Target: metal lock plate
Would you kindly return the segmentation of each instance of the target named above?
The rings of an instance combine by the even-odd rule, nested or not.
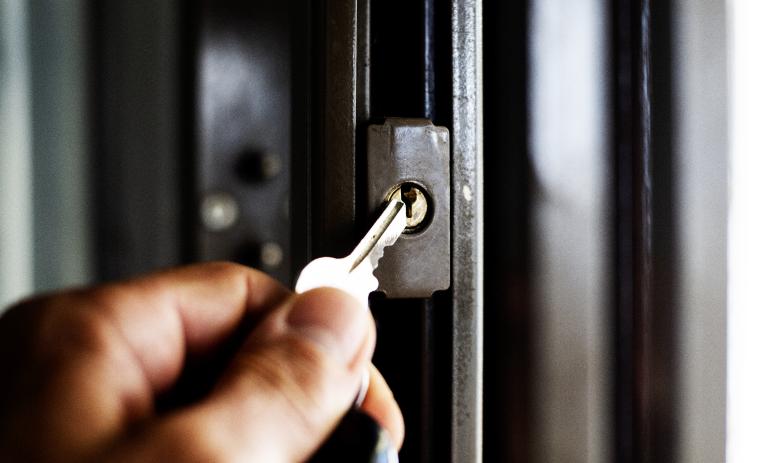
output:
[[[407,188],[414,186],[412,197],[421,204],[415,204],[413,215],[425,214],[420,224],[402,235],[395,246],[388,249],[381,260],[375,274],[380,283],[379,290],[393,298],[429,298],[435,291],[448,289],[450,285],[450,149],[449,132],[447,128],[434,126],[428,119],[389,118],[381,125],[373,125],[368,128],[368,206],[371,214],[379,212],[383,204],[405,183]],[[422,210],[424,198],[427,204],[427,211]]]

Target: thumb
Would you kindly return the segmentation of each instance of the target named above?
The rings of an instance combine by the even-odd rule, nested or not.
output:
[[[374,337],[373,320],[368,309],[347,293],[334,289],[322,288],[299,295],[262,323],[239,352],[214,399],[238,418],[237,434],[243,436],[242,449],[251,459],[255,455],[264,455],[254,461],[304,461],[320,446],[352,404],[359,389],[361,379],[373,352]]]
[[[230,369],[208,405],[206,415],[221,427],[222,423],[230,425],[232,429],[222,429],[222,436],[234,441],[224,446],[234,461],[304,461],[320,446],[352,404],[373,351],[374,337],[373,322],[368,310],[348,294],[334,289],[322,288],[299,295],[272,314],[260,324],[237,355]]]

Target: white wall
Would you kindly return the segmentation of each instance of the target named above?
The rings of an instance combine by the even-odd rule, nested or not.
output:
[[[89,172],[86,87],[86,38],[85,5],[81,0],[39,0],[34,2],[16,1],[0,1],[0,311],[13,301],[34,292],[85,283],[90,279],[91,256],[90,209],[88,198]]]
[[[730,68],[731,126],[730,155],[731,193],[729,234],[728,329],[728,394],[727,459],[728,463],[768,462],[767,430],[768,404],[768,270],[768,141],[768,55],[765,50],[768,43],[768,4],[763,0],[731,0],[729,6]]]
[[[40,291],[84,283],[90,278],[91,250],[90,207],[88,199],[90,177],[87,140],[86,51],[90,48],[86,33],[86,2],[82,0],[37,0],[29,3],[29,21],[30,69],[32,100],[32,122],[34,246],[35,254],[35,290]]]
[[[29,65],[26,22],[27,18],[27,2],[3,1],[0,5],[0,310],[12,301],[31,292],[33,287],[32,208],[31,116],[29,82]]]
[[[728,183],[727,55],[725,0],[678,0],[673,11],[673,73],[676,77],[673,88],[674,107],[676,170],[677,189],[675,210],[678,215],[680,252],[678,259],[680,327],[677,363],[681,388],[678,407],[679,461],[694,463],[720,463],[725,457],[726,319],[726,247]]]

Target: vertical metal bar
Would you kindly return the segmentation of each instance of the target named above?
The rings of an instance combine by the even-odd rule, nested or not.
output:
[[[649,428],[648,413],[648,338],[650,318],[649,303],[651,279],[651,217],[650,139],[651,135],[649,79],[650,71],[650,13],[648,0],[616,0],[613,5],[614,74],[614,117],[615,169],[614,173],[616,205],[615,227],[616,245],[615,251],[616,357],[615,403],[616,435],[616,457],[618,461],[647,462]]]
[[[532,395],[531,378],[531,321],[538,310],[531,307],[530,288],[531,240],[537,236],[529,227],[530,201],[530,172],[528,140],[529,135],[528,70],[528,47],[534,43],[528,32],[533,23],[533,8],[526,2],[491,2],[483,4],[484,59],[484,144],[486,152],[495,153],[484,158],[485,221],[485,303],[488,309],[484,311],[484,402],[494,404],[484,410],[483,454],[486,461],[521,462],[533,461],[530,454],[536,432],[531,426]]]
[[[368,34],[359,20],[358,0],[329,1],[325,2],[323,11],[325,48],[324,72],[320,73],[322,80],[321,107],[319,117],[319,135],[322,156],[314,156],[312,160],[314,201],[313,210],[312,233],[313,237],[312,252],[315,256],[323,255],[342,256],[353,241],[361,186],[357,185],[359,166],[357,161],[358,123],[367,119],[367,91],[364,87],[367,77],[360,78],[360,50],[367,50],[367,44],[359,41]]]
[[[483,268],[483,218],[482,161],[483,145],[482,130],[483,124],[482,101],[482,2],[478,0],[452,0],[452,28],[453,107],[452,192],[452,270],[453,326],[452,436],[451,443],[451,461],[458,463],[479,463],[482,459],[482,422]]]
[[[424,0],[424,32],[424,62],[424,117],[434,121],[435,117],[435,107],[436,103],[435,86],[435,69],[436,65],[435,42],[435,0]]]
[[[677,254],[680,247],[678,232],[680,225],[676,186],[679,181],[679,171],[673,167],[680,154],[673,146],[673,139],[677,132],[674,117],[678,102],[673,98],[673,87],[679,65],[672,62],[672,2],[650,2],[649,49],[652,56],[648,83],[651,102],[650,115],[651,129],[649,171],[652,194],[649,205],[652,218],[650,225],[652,244],[649,257],[652,268],[649,281],[648,310],[644,349],[646,353],[646,387],[648,434],[646,438],[645,461],[679,461],[680,430],[691,427],[680,423],[678,405],[684,397],[680,394],[680,320],[681,308],[678,297],[680,269]]]
[[[313,86],[315,50],[315,34],[317,30],[312,0],[301,0],[300,5],[300,13],[295,13],[294,25],[291,35],[291,69],[291,99],[292,103],[290,169],[291,222],[290,243],[292,258],[289,278],[293,280],[310,259],[312,244],[312,236],[310,229],[312,214],[310,206],[312,202],[312,167],[311,156],[313,152],[312,137],[312,118]]]
[[[435,385],[435,364],[434,360],[436,346],[434,333],[435,329],[435,319],[434,315],[435,305],[431,299],[425,299],[421,308],[421,335],[422,367],[420,399],[422,407],[420,432],[423,440],[421,447],[421,462],[435,461],[434,455],[436,443],[435,426],[435,406],[436,400],[434,391]]]

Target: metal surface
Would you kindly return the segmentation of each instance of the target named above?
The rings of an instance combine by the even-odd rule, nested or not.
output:
[[[613,189],[615,213],[614,224],[615,253],[613,257],[614,295],[615,402],[614,406],[615,458],[619,461],[635,462],[654,461],[650,457],[651,408],[649,403],[650,371],[650,346],[652,221],[651,136],[650,64],[651,52],[650,48],[651,22],[649,1],[615,0],[612,4],[613,80]]]
[[[529,33],[533,33],[531,11],[534,2],[485,2],[483,9],[484,121],[484,149],[489,155],[484,157],[485,223],[485,270],[484,353],[483,401],[488,405],[483,412],[483,455],[487,462],[532,463],[531,451],[537,432],[532,429],[531,413],[534,408],[531,372],[534,366],[531,355],[534,337],[530,329],[537,312],[530,304],[532,241],[536,236],[530,225],[530,201],[533,185],[529,153],[531,90],[529,84],[537,81],[536,76],[529,76]]]
[[[412,182],[420,185],[431,197],[431,221],[422,231],[403,235],[395,248],[386,253],[375,273],[380,283],[379,290],[394,298],[410,298],[429,297],[436,291],[447,289],[450,284],[450,209],[449,132],[445,127],[437,127],[425,119],[409,119],[389,118],[381,125],[371,125],[368,130],[368,204],[370,212],[377,211],[392,193],[394,187],[405,182]]]
[[[530,129],[531,188],[530,209],[531,344],[530,458],[521,461],[548,462],[598,463],[611,461],[611,341],[609,300],[610,226],[609,180],[606,176],[610,143],[608,100],[608,35],[604,21],[605,10],[602,0],[543,0],[530,6]]]
[[[200,46],[195,62],[197,72],[196,87],[197,167],[197,194],[204,219],[198,227],[197,257],[204,260],[235,260],[261,269],[288,285],[291,279],[291,171],[281,167],[291,165],[292,101],[291,35],[294,9],[289,3],[266,4],[229,0],[225,1],[202,1],[199,6],[199,27],[196,31]],[[230,198],[230,201],[214,201],[213,205],[227,207],[211,208],[212,199]]]
[[[319,2],[321,21],[322,47],[317,51],[323,56],[320,82],[318,135],[322,156],[313,156],[311,160],[311,178],[314,201],[312,208],[312,256],[341,256],[354,241],[356,221],[360,207],[359,191],[362,186],[358,184],[361,167],[358,162],[361,127],[368,117],[368,31],[367,2],[354,0]]]
[[[452,259],[453,355],[451,460],[455,463],[477,463],[482,461],[483,295],[483,178],[482,37],[482,2],[478,0],[453,0],[451,17],[452,43],[452,86],[453,92],[451,189],[452,197]]]
[[[128,2],[91,2],[91,36],[88,42],[93,48],[93,77],[90,88],[93,104],[92,125],[94,134],[91,158],[96,246],[94,252],[97,278],[105,281],[182,263],[185,245],[190,239],[191,231],[184,223],[190,201],[185,186],[192,177],[185,166],[192,163],[192,153],[181,154],[182,146],[193,137],[191,133],[183,133],[181,120],[187,106],[181,97],[191,77],[187,74],[180,83],[181,55],[179,40],[181,35],[180,2],[140,0]]]

